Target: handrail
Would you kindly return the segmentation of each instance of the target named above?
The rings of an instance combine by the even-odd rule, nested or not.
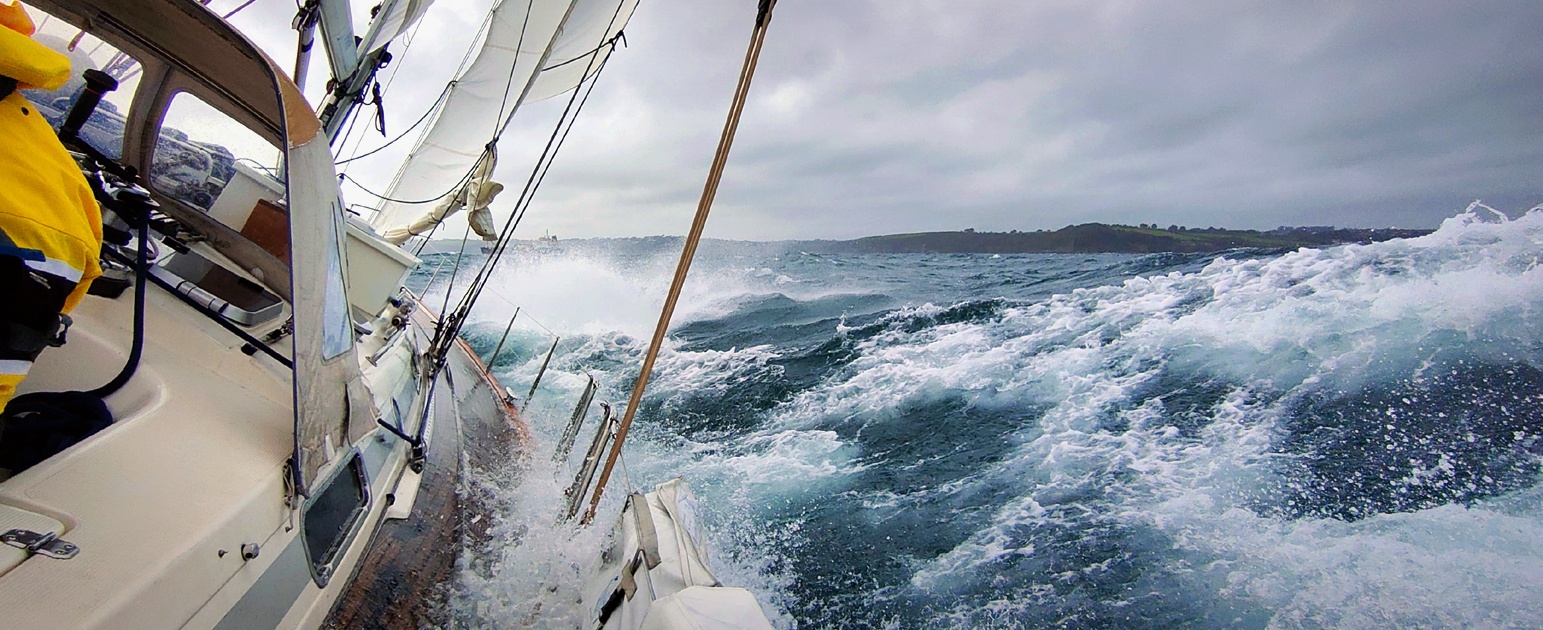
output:
[[[566,507],[563,520],[570,520],[578,512],[598,464],[601,453],[605,448],[617,424],[612,412],[612,407],[607,403],[602,402],[603,416],[595,435],[582,463],[580,471],[571,485],[565,492]]]
[[[560,462],[566,460],[577,436],[586,417],[597,389],[597,383],[593,376],[588,376],[588,382],[577,404],[553,454],[553,460]]]

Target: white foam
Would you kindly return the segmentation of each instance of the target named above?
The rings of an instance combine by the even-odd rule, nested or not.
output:
[[[1022,435],[1026,445],[979,480],[1028,475],[1031,488],[1075,487],[1100,470],[1128,470],[1109,491],[1118,499],[1115,517],[1171,535],[1177,547],[1226,572],[1218,597],[1236,597],[1277,612],[1274,624],[1285,627],[1435,625],[1537,627],[1543,615],[1535,594],[1543,587],[1543,554],[1534,543],[1543,528],[1543,513],[1534,505],[1504,514],[1486,506],[1442,506],[1410,514],[1379,515],[1353,524],[1312,518],[1283,522],[1254,514],[1236,499],[1271,474],[1276,421],[1289,401],[1319,387],[1352,388],[1363,379],[1413,371],[1442,347],[1426,340],[1446,332],[1463,339],[1494,339],[1497,353],[1538,363],[1535,348],[1543,285],[1537,262],[1543,246],[1543,213],[1535,211],[1513,222],[1483,222],[1466,215],[1421,239],[1290,253],[1272,260],[1216,261],[1197,274],[1132,279],[1120,286],[1076,291],[1035,306],[1008,310],[1000,321],[965,330],[944,326],[872,341],[847,378],[802,396],[795,417],[836,404],[825,416],[882,412],[884,401],[927,397],[934,381],[970,384],[954,391],[997,391],[1015,400],[1048,402],[1050,410]],[[1151,402],[1118,413],[1131,427],[1117,434],[1101,429],[1109,410],[1130,406],[1137,392],[1164,369],[1220,376],[1233,387],[1200,437],[1188,438],[1152,419],[1163,410]],[[925,592],[1011,554],[1034,553],[1011,533],[1046,516],[1029,493],[999,508],[991,526],[917,571],[911,584]],[[1441,462],[1404,483],[1441,483]],[[936,366],[952,363],[959,372],[939,377]],[[959,344],[966,334],[989,339]]]
[[[1003,558],[1046,551],[1014,533],[1053,516],[1036,499],[1036,491],[1105,483],[1107,518],[1164,535],[1217,598],[1271,611],[1278,627],[1424,625],[1539,627],[1543,621],[1535,594],[1543,585],[1543,551],[1534,551],[1543,521],[1533,490],[1468,507],[1448,505],[1406,514],[1378,515],[1353,523],[1311,518],[1288,521],[1257,515],[1238,497],[1276,481],[1278,423],[1292,402],[1323,388],[1352,389],[1364,381],[1417,372],[1458,338],[1466,351],[1540,364],[1538,308],[1543,307],[1543,211],[1510,221],[1492,222],[1464,214],[1425,238],[1293,252],[1266,260],[1216,260],[1198,272],[1131,279],[1119,285],[1073,291],[1035,304],[1006,304],[989,317],[947,324],[905,325],[945,313],[946,305],[925,304],[892,311],[878,324],[882,331],[854,343],[857,358],[829,378],[767,413],[766,423],[729,443],[698,443],[642,423],[627,450],[633,478],[655,482],[683,472],[697,488],[721,573],[775,604],[791,578],[767,558],[800,540],[801,519],[769,532],[758,520],[766,505],[814,488],[876,514],[888,514],[927,493],[954,493],[992,484],[1021,487],[1023,492],[997,506],[989,525],[940,557],[918,561],[907,588],[922,593],[946,590]],[[830,427],[861,427],[893,418],[909,405],[949,397],[987,408],[1044,410],[1008,438],[1015,447],[998,463],[948,487],[843,493],[863,454]],[[564,357],[606,357],[603,398],[622,399],[653,322],[616,314],[657,305],[640,286],[662,278],[664,266],[640,272],[589,261],[512,272],[499,286],[512,294],[566,296],[544,305],[557,328],[580,338]],[[734,386],[771,369],[774,347],[685,352],[672,344],[661,357],[652,391],[663,398],[693,392],[732,395]],[[1227,391],[1199,432],[1187,435],[1166,422],[1167,402],[1142,397],[1156,380],[1173,372],[1223,383]],[[792,286],[767,269],[739,267],[691,295],[688,317],[719,316],[772,283]],[[534,406],[533,421],[542,449],[564,419],[589,367],[560,359]],[[534,594],[535,574],[507,584],[475,584],[501,601],[553,601]],[[509,566],[546,554],[570,562],[566,538],[507,550]],[[968,619],[1010,619],[1038,595],[988,604]],[[1441,483],[1440,461],[1412,473],[1406,484]],[[535,503],[557,500],[539,487],[519,489]],[[509,372],[517,381],[534,376],[534,360]],[[566,272],[573,284],[552,289],[545,282]],[[613,289],[606,298],[584,297],[596,287]]]

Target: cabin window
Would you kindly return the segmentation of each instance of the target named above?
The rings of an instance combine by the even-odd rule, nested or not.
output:
[[[32,102],[53,127],[58,128],[85,87],[82,75],[88,69],[100,70],[117,80],[120,87],[105,95],[80,132],[80,138],[99,151],[116,160],[122,157],[126,118],[141,78],[141,66],[137,60],[66,21],[30,5],[22,5],[37,28],[33,39],[65,55],[71,62],[71,79],[57,90],[31,89],[22,91],[23,95]]]
[[[349,315],[344,276],[342,235],[344,231],[340,205],[332,205],[331,210],[331,220],[326,222],[329,232],[327,259],[327,271],[323,300],[323,318],[322,361],[329,361],[353,348],[353,326]]]
[[[164,116],[154,152],[149,181],[156,190],[187,205],[206,211],[226,225],[239,230],[246,224],[259,200],[275,206],[281,204],[284,188],[278,177],[279,150],[252,130],[191,94],[183,92],[174,96]]]

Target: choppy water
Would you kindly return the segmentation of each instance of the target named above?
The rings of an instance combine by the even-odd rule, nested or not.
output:
[[[1322,250],[1230,252],[1224,255],[816,255],[744,246],[705,246],[625,455],[628,479],[639,487],[683,475],[700,496],[716,571],[725,583],[751,588],[779,625],[807,627],[1417,627],[1543,627],[1543,441],[1543,211],[1510,221],[1465,213],[1425,238]],[[465,624],[575,626],[577,572],[608,527],[573,533],[552,526],[570,472],[554,472],[546,460],[588,374],[602,383],[601,399],[625,402],[675,259],[674,242],[570,243],[562,254],[506,261],[483,304],[467,337],[489,353],[516,303],[525,309],[494,371],[523,394],[551,340],[536,321],[562,337],[555,358],[527,414],[539,449],[518,485],[496,474],[480,480],[498,503],[494,545],[463,570],[451,606]],[[614,519],[622,492],[612,492],[601,520]]]

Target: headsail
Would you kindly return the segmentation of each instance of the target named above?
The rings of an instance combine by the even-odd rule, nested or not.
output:
[[[432,126],[425,130],[385,195],[396,202],[386,202],[371,223],[381,230],[404,223],[425,210],[425,205],[400,202],[433,200],[459,192],[475,165],[521,104],[563,93],[593,74],[636,5],[636,0],[502,0],[494,7],[486,36],[472,63],[451,85]]]

